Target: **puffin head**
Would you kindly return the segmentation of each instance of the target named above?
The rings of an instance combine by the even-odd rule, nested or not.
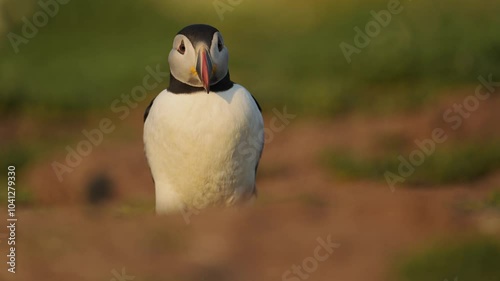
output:
[[[201,24],[194,24],[186,27],[179,31],[174,38],[172,49],[169,54],[168,60],[171,74],[174,78],[183,83],[193,87],[202,87],[208,94],[210,91],[210,86],[219,83],[228,73],[228,63],[229,55],[221,34],[217,29],[209,25]]]

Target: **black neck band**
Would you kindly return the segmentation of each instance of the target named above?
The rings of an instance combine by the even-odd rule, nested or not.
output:
[[[167,90],[172,93],[177,94],[189,94],[197,92],[205,92],[204,87],[197,87],[191,86],[182,82],[178,80],[170,73],[170,84]],[[229,71],[226,76],[222,80],[215,84],[210,86],[210,92],[220,92],[225,91],[231,89],[234,84],[230,79]]]

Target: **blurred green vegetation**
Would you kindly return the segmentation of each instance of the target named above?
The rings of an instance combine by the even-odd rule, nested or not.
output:
[[[7,167],[11,165],[15,165],[17,169],[22,169],[29,161],[35,151],[41,151],[35,148],[25,145],[14,145],[8,147],[2,155],[3,156],[0,161],[0,167]]]
[[[312,2],[294,1],[245,1],[224,14],[222,22],[211,1],[193,1],[189,2],[152,0],[138,1],[132,0],[110,1],[86,0],[71,0],[68,4],[61,6],[58,14],[50,20],[28,44],[21,44],[19,54],[15,54],[6,35],[0,37],[0,88],[0,111],[14,111],[35,106],[48,110],[89,110],[109,107],[110,102],[142,82],[146,66],[160,64],[163,70],[168,70],[167,57],[174,34],[185,25],[202,22],[214,25],[222,31],[231,54],[230,68],[233,80],[247,87],[257,98],[265,110],[286,105],[290,112],[317,115],[330,115],[354,110],[388,112],[416,107],[434,97],[441,89],[452,85],[475,84],[477,76],[491,74],[500,78],[500,39],[497,28],[500,24],[500,3],[444,0],[439,2],[401,1],[403,12],[393,16],[387,27],[382,27],[380,32],[360,54],[352,54],[352,63],[348,64],[339,46],[342,41],[353,45],[356,25],[362,29],[372,18],[369,11],[387,9],[387,1],[377,0],[329,2],[325,0]],[[41,9],[34,0],[6,0],[3,5],[4,34],[11,32],[22,34],[22,15],[31,19],[34,12]],[[168,85],[166,80],[159,89],[153,90],[146,102]]]
[[[25,206],[33,204],[35,201],[35,199],[31,189],[26,189],[26,186],[21,186],[20,184],[21,188],[17,188],[17,186],[15,186],[16,188],[15,193],[16,197],[15,198],[15,202],[16,206]],[[2,203],[7,202],[8,198],[8,194],[7,192],[4,192],[0,193],[0,200]],[[0,179],[2,182],[6,182],[6,178],[2,178],[4,179]]]
[[[474,181],[500,168],[500,142],[496,141],[485,142],[485,143],[467,142],[451,144],[441,147],[425,158],[424,162],[420,165],[411,165],[415,170],[410,176],[405,178],[405,184],[414,185],[439,185],[457,183],[465,183]],[[398,169],[402,162],[398,157],[401,155],[406,161],[410,161],[409,159],[410,151],[406,152],[399,152],[393,151],[372,157],[360,156],[353,152],[343,151],[326,151],[322,157],[323,163],[337,175],[349,179],[359,179],[361,178],[385,181],[385,173],[388,171],[396,175],[399,175]]]
[[[493,191],[488,199],[486,200],[485,205],[490,208],[496,208],[500,209],[500,189]]]
[[[500,279],[500,246],[499,242],[488,238],[476,238],[474,239],[460,243],[443,243],[434,247],[413,255],[404,259],[396,267],[397,276],[396,280],[402,281],[433,280],[441,281],[445,280],[452,281],[495,281]]]
[[[137,216],[150,213],[154,213],[155,209],[155,205],[154,202],[142,200],[137,200],[135,199],[134,201],[126,202],[123,203],[118,206],[114,209],[113,209],[115,217],[126,217]]]
[[[30,142],[30,140],[23,140],[25,141],[5,145],[0,153],[0,166],[6,169],[11,165],[15,166],[16,180],[16,204],[21,205],[28,205],[34,203],[34,197],[31,189],[27,187],[27,183],[23,181],[26,167],[35,162],[34,159],[42,158],[45,154],[52,152],[53,147],[61,147],[61,143],[65,140],[50,140],[34,142]],[[6,202],[7,198],[7,192],[0,192],[0,202]],[[2,173],[0,176],[0,182],[7,183],[7,173]]]
[[[14,165],[16,169],[16,186],[14,186],[16,194],[16,205],[25,205],[33,203],[34,200],[33,195],[30,189],[26,189],[25,182],[18,182],[22,177],[19,176],[22,171],[32,158],[37,156],[42,150],[33,146],[25,145],[17,145],[13,146],[6,147],[5,151],[2,151],[0,161],[0,167],[5,167],[5,172],[10,165]],[[0,192],[0,202],[7,202],[7,192]],[[0,175],[0,182],[7,183],[7,174],[6,172]],[[18,189],[18,186],[23,187]]]
[[[48,109],[61,108],[69,111],[76,109],[85,110],[94,107],[109,107],[109,102],[124,93],[130,93],[131,88],[142,83],[142,78],[145,74],[145,66],[163,63],[163,70],[166,64],[162,51],[168,41],[160,35],[165,32],[164,27],[169,25],[162,16],[151,7],[137,1],[122,1],[118,3],[74,0],[60,7],[59,13],[45,26],[39,29],[39,33],[26,44],[21,44],[19,54],[15,54],[8,40],[2,42],[0,66],[0,88],[1,104],[8,109],[37,105]],[[23,22],[11,25],[10,30],[21,36]],[[18,2],[9,1],[5,6],[15,10],[16,4],[29,1],[25,0]],[[38,5],[34,5],[32,13],[41,9]]]
[[[495,190],[491,191],[486,198],[480,200],[474,199],[467,199],[457,204],[457,209],[461,211],[468,212],[475,212],[489,210],[496,210],[500,211],[500,187]]]

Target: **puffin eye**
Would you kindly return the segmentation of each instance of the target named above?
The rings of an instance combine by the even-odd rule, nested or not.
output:
[[[218,50],[220,53],[223,49],[224,45],[222,41],[223,40],[219,38],[218,43]]]
[[[184,55],[186,49],[185,46],[184,41],[181,41],[181,43],[178,48],[177,50],[180,54]]]

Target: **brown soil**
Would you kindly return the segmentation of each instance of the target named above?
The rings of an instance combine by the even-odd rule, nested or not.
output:
[[[402,254],[427,247],[436,240],[456,240],[476,233],[500,234],[500,225],[484,227],[482,211],[466,212],[459,206],[464,202],[484,199],[494,189],[500,187],[500,171],[474,183],[440,187],[399,187],[393,193],[385,183],[364,180],[348,181],[338,178],[320,163],[321,154],[326,148],[349,149],[364,154],[374,153],[375,143],[387,136],[397,136],[407,140],[429,137],[433,127],[443,126],[441,113],[449,104],[463,100],[457,97],[450,101],[438,102],[439,106],[411,114],[382,117],[350,116],[332,120],[302,120],[299,115],[283,132],[275,133],[272,141],[266,144],[260,167],[258,182],[259,197],[253,206],[222,210],[207,210],[192,216],[188,225],[181,215],[155,216],[152,209],[154,195],[151,177],[143,154],[140,110],[119,127],[121,132],[128,132],[124,138],[121,133],[107,137],[71,174],[66,174],[63,182],[58,181],[51,167],[52,161],[64,161],[64,148],[29,165],[19,182],[18,189],[25,187],[31,189],[35,195],[35,204],[18,207],[17,253],[18,265],[15,278],[5,270],[0,270],[0,280],[117,280],[112,271],[121,272],[122,268],[137,280],[282,280],[283,273],[313,255],[319,237],[341,245],[309,275],[307,280],[389,280],[395,263]],[[454,142],[472,138],[499,137],[500,133],[492,129],[499,118],[500,99],[492,99],[471,116],[460,130],[450,133]],[[116,187],[113,202],[99,207],[89,207],[85,202],[86,187],[91,179],[103,171]],[[3,242],[0,248],[7,250]]]

